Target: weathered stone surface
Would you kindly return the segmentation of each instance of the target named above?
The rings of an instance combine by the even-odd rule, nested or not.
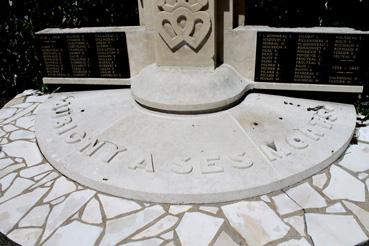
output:
[[[273,200],[279,214],[283,215],[291,213],[303,209],[284,193],[279,194],[279,195],[272,197],[272,201]]]
[[[59,228],[43,245],[48,246],[57,246],[74,245],[76,244],[86,246],[94,245],[97,240],[99,236],[103,230],[101,227],[92,225],[85,224],[78,221],[73,221],[73,222],[65,226]]]
[[[286,192],[290,198],[294,200],[299,206],[305,209],[312,208],[319,208],[324,207],[327,205],[325,199],[315,190],[307,183],[303,183],[303,184],[296,187],[290,189]]]
[[[309,214],[306,215],[307,230],[313,241],[316,246],[336,245],[338,246],[355,245],[364,242],[367,238],[367,237],[356,222],[352,216],[338,215]]]
[[[102,217],[100,207],[100,205],[96,198],[92,198],[88,204],[87,204],[82,216],[82,220],[88,223],[97,224],[103,223],[102,222]]]
[[[217,232],[222,224],[224,220],[222,219],[206,215],[201,213],[195,212],[187,212],[183,217],[180,223],[176,229],[177,234],[182,245],[185,246],[195,245],[198,246],[204,245],[208,245],[214,237]],[[192,239],[196,238],[196,240]]]
[[[47,191],[49,189],[40,188],[28,193],[19,196],[4,203],[0,204],[0,211],[2,211],[0,214],[0,231],[5,234],[9,232],[16,223],[30,210]]]
[[[172,205],[171,207],[170,205],[169,212],[171,214],[176,215],[186,212],[192,208],[192,206],[190,205]]]
[[[57,198],[65,195],[70,193],[74,191],[76,191],[77,188],[74,182],[68,180],[64,177],[61,177],[57,179],[54,184],[53,187],[48,195],[44,200],[44,202],[48,202],[53,200]]]
[[[25,141],[20,140],[20,141],[11,142],[11,143],[3,145],[2,147],[4,152],[8,155],[14,157],[18,157],[23,158],[26,162],[28,166],[32,166],[37,164],[41,162],[43,159],[38,147],[37,144]]]
[[[16,176],[16,173],[12,173],[0,179],[0,189],[1,191],[5,191],[12,183]]]
[[[161,215],[165,213],[164,209],[158,205],[156,206],[150,207],[138,212],[121,218],[110,220],[106,224],[105,234],[101,242],[101,246],[110,245],[114,245],[124,239],[131,235],[141,228],[145,226],[161,216]],[[122,231],[121,228],[126,228]]]
[[[22,229],[16,229],[7,235],[8,238],[14,241],[23,246],[27,246],[36,245],[36,243],[38,239],[41,235],[42,233],[42,229],[38,228],[26,228]]]
[[[350,141],[355,125],[356,115],[353,106],[325,102],[258,94],[249,94],[242,103],[230,109],[217,113],[197,115],[177,115],[155,112],[142,108],[132,100],[129,90],[113,90],[109,91],[71,93],[66,97],[57,95],[41,105],[36,124],[37,139],[43,153],[53,166],[72,179],[82,184],[116,196],[145,201],[181,204],[186,203],[208,203],[232,200],[256,196],[284,188],[310,176],[327,166],[340,156]],[[63,100],[68,102],[67,114],[55,122],[56,105],[62,106]]]
[[[81,191],[77,191],[68,196],[64,202],[54,207],[51,211],[48,217],[43,235],[41,241],[45,241],[52,233],[70,217],[80,209],[91,197],[95,195],[96,192],[91,190],[83,190]]]
[[[368,233],[369,231],[369,212],[365,210],[353,203],[347,201],[343,201],[344,205],[359,219],[360,223],[364,226],[367,231]]]
[[[326,212],[329,213],[345,213],[346,211],[340,202],[339,202],[335,204],[326,208]]]
[[[30,131],[22,130],[19,130],[12,132],[9,137],[10,140],[16,140],[25,139],[27,140],[36,138],[35,137],[35,133]]]
[[[214,244],[214,246],[236,246],[239,245],[235,243],[229,235],[224,232],[222,232],[219,236]]]
[[[323,193],[333,200],[338,199],[346,199],[354,201],[365,202],[365,185],[360,181],[342,169],[334,165],[330,169],[331,177],[329,185],[323,190]]]
[[[133,239],[137,240],[139,239],[152,237],[157,236],[162,233],[170,229],[177,223],[178,219],[177,217],[170,215],[168,215],[160,220],[150,227],[142,232],[134,236]]]
[[[304,238],[302,238],[298,240],[296,239],[292,239],[288,241],[278,244],[278,246],[311,246],[311,244]]]
[[[105,212],[106,217],[109,219],[119,215],[132,212],[141,209],[140,205],[133,201],[128,200],[120,198],[109,196],[99,194],[98,196],[101,202]]]
[[[19,226],[22,227],[40,227],[45,224],[46,219],[49,214],[50,210],[50,206],[47,204],[33,208],[19,223]]]
[[[347,150],[345,155],[343,159],[338,164],[354,172],[363,172],[369,170],[369,145],[365,144],[360,144],[360,143],[357,145],[351,145],[349,149]]]
[[[321,189],[324,187],[328,179],[327,175],[324,173],[322,174],[321,174],[313,176],[313,185]]]
[[[283,237],[287,234],[290,229],[277,215],[274,211],[267,206],[264,202],[239,202],[239,203],[223,206],[222,209],[225,215],[230,223],[241,235],[246,240],[247,244],[252,245],[263,245],[269,242],[279,239]]]
[[[292,226],[301,236],[305,236],[305,224],[304,217],[302,216],[292,216],[294,217],[289,217],[284,219],[284,221]]]
[[[42,164],[40,165],[35,166],[25,169],[23,169],[20,173],[21,176],[25,178],[30,178],[46,172],[54,169],[48,164]]]
[[[34,182],[30,180],[21,178],[16,178],[14,181],[14,182],[0,199],[0,203],[2,203],[22,193],[33,184],[34,184]]]

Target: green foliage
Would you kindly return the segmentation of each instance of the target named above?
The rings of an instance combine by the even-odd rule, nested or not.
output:
[[[138,25],[138,17],[137,0],[0,0],[0,97],[11,96],[28,88],[36,88],[42,90],[46,89],[42,82],[40,58],[40,53],[37,45],[36,32],[45,28],[58,27],[72,27]]]
[[[30,87],[45,90],[41,80],[41,74],[40,55],[34,33],[45,28],[58,27],[109,26],[138,25],[138,17],[137,0],[0,0],[0,97],[5,95],[11,96]],[[328,0],[246,0],[246,9],[247,25],[293,26],[347,26],[359,29],[369,30],[369,23],[366,18],[369,11],[369,0],[350,0],[346,1]]]

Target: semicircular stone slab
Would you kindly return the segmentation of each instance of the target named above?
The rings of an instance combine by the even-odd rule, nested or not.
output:
[[[40,106],[36,123],[36,135],[41,151],[52,165],[66,176],[80,183],[100,191],[127,198],[154,202],[177,203],[210,203],[230,201],[254,196],[278,190],[307,178],[325,168],[338,159],[350,142],[355,128],[356,114],[353,106],[341,104],[260,94],[250,94],[238,105],[225,111],[210,114],[192,115],[175,115],[149,111],[138,105],[131,97],[130,89],[89,92],[81,92],[55,95]]]

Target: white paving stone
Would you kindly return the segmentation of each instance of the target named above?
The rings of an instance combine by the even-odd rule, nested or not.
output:
[[[183,246],[192,245],[190,246],[201,245],[207,245],[211,242],[221,226],[225,220],[197,212],[187,212],[183,217],[180,223],[175,230],[178,236],[180,241]]]
[[[161,245],[163,241],[163,240],[157,238],[153,238],[151,239],[145,240],[133,242],[128,243],[124,244],[121,245],[123,246],[152,246]]]
[[[364,226],[367,231],[368,233],[369,231],[369,212],[365,210],[353,203],[347,201],[343,201],[344,205],[359,219],[360,223]]]
[[[365,180],[369,175],[369,174],[365,173],[360,173],[359,175],[358,173],[358,178],[361,180]]]
[[[39,227],[43,225],[50,211],[50,206],[47,204],[33,208],[19,223],[19,226],[22,227]]]
[[[33,177],[33,180],[38,181],[45,177],[46,176],[50,174],[50,172],[46,172],[46,173],[41,174]]]
[[[177,217],[171,215],[167,215],[167,216],[163,218],[157,222],[152,226],[140,233],[134,236],[133,239],[135,240],[152,237],[157,236],[166,231],[170,229],[177,223],[178,219]]]
[[[7,133],[12,132],[18,130],[18,128],[13,125],[9,124],[4,126],[3,127],[4,131],[9,132]]]
[[[10,143],[9,142],[6,138],[1,139],[0,137],[0,144],[2,145]]]
[[[225,215],[230,223],[240,234],[246,241],[250,245],[262,245],[281,238],[285,236],[290,229],[278,216],[268,205],[263,202],[240,202],[234,204],[223,206],[222,209]]]
[[[354,172],[363,172],[369,170],[369,145],[365,144],[360,144],[360,143],[357,145],[351,145],[347,151],[344,157],[338,164]]]
[[[300,207],[291,199],[284,193],[279,194],[279,195],[272,197],[272,201],[273,200],[279,214],[282,215],[288,214],[293,212],[301,210],[302,208]]]
[[[22,229],[16,229],[7,235],[8,238],[23,246],[31,246],[36,245],[37,241],[41,235],[42,233],[42,229],[38,228],[26,228]]]
[[[302,238],[298,240],[296,239],[292,239],[288,241],[278,244],[278,246],[311,246],[311,244],[304,238]]]
[[[314,189],[307,183],[304,183],[296,187],[290,189],[286,192],[290,198],[294,200],[301,207],[305,209],[314,208],[319,208],[324,207],[327,205],[325,199]]]
[[[61,225],[70,217],[76,213],[81,207],[85,205],[90,198],[95,195],[96,192],[91,190],[84,190],[78,191],[73,193],[69,195],[63,203],[59,204],[52,209],[48,218],[42,239],[41,241],[44,241],[46,239]]]
[[[29,116],[25,116],[16,120],[15,124],[16,126],[21,128],[28,129],[34,125],[35,121],[35,116],[33,115]]]
[[[5,134],[6,136],[6,132],[1,129],[0,130],[0,138],[4,136]]]
[[[307,230],[313,241],[315,246],[324,246],[331,245],[340,246],[355,245],[364,241],[367,240],[367,237],[361,229],[360,227],[352,216],[340,215],[334,215],[312,214],[306,214]]]
[[[50,96],[48,95],[44,95],[42,96],[31,96],[27,97],[26,102],[29,103],[42,103],[46,101]]]
[[[43,164],[35,166],[25,169],[23,169],[20,173],[21,176],[25,178],[31,178],[40,174],[44,173],[48,171],[53,170],[53,168],[48,164]]]
[[[292,226],[301,236],[305,236],[305,226],[304,217],[302,216],[292,216],[294,217],[289,217],[284,219],[284,221]]]
[[[365,185],[360,181],[342,169],[337,166],[333,165],[330,170],[331,176],[330,182],[328,186],[323,190],[323,193],[333,200],[338,199],[348,199],[348,200],[364,202],[365,200]]]
[[[98,224],[102,223],[102,217],[100,207],[100,205],[96,198],[92,198],[88,204],[87,204],[82,216],[82,220],[88,223],[94,224]]]
[[[22,178],[16,178],[13,183],[5,193],[1,198],[0,196],[0,203],[2,203],[22,193],[28,188],[32,185],[34,184],[34,182],[30,180]]]
[[[24,109],[29,107],[33,104],[31,103],[18,103],[20,104],[16,104],[10,107],[16,108],[20,108]]]
[[[125,239],[131,235],[136,232],[141,228],[144,227],[158,218],[165,213],[164,209],[161,206],[157,205],[156,206],[150,207],[136,213],[120,218],[111,220],[106,223],[105,235],[102,240],[100,245],[103,246],[110,245],[114,245],[119,242]],[[124,228],[124,230],[121,229]]]
[[[0,122],[12,116],[16,113],[17,109],[15,108],[7,107],[9,108],[4,108],[0,109]]]
[[[323,188],[325,185],[328,179],[327,175],[324,173],[322,174],[321,174],[313,176],[313,185],[321,189],[323,189]]]
[[[369,143],[369,126],[365,127],[363,127],[359,129],[359,135],[358,140],[365,143]]]
[[[8,155],[14,157],[19,157],[24,158],[28,166],[32,166],[40,163],[43,159],[38,147],[37,144],[25,141],[19,141],[11,142],[11,143],[4,145],[3,146],[3,151]]]
[[[345,213],[346,211],[345,209],[340,202],[339,202],[335,204],[326,208],[326,212],[329,213]]]
[[[1,179],[0,180],[0,190],[5,191],[12,183],[16,176],[16,173],[12,173],[10,174],[9,174]]]
[[[52,172],[46,176],[31,187],[32,188],[41,186],[59,177],[59,174],[55,172]]]
[[[49,189],[40,188],[28,193],[21,195],[2,204],[0,204],[0,231],[6,234],[38,201],[47,191]]]
[[[166,240],[172,240],[174,237],[174,231],[170,231],[170,232],[165,233],[159,236],[162,238]]]
[[[218,211],[220,209],[216,207],[201,206],[199,209],[201,210],[215,215]]]
[[[4,159],[0,159],[0,170],[5,168],[14,163],[13,160],[10,159],[10,158],[6,158]]]
[[[0,151],[0,158],[4,158],[5,157],[5,153],[1,150]]]
[[[10,165],[7,167],[1,170],[0,171],[0,178],[1,178],[9,174],[10,173],[11,173],[26,166],[24,163],[20,163],[22,164],[14,164]]]
[[[63,197],[60,197],[56,199],[51,201],[50,204],[52,205],[56,205],[62,203],[66,198],[66,196],[61,196]]]
[[[35,137],[35,133],[30,131],[24,130],[19,130],[12,132],[9,137],[9,139],[14,141],[15,140],[26,139],[30,140],[28,139],[34,139]]]
[[[65,226],[59,228],[43,245],[48,246],[65,246],[69,245],[88,246],[94,245],[103,230],[101,227],[92,225],[85,224],[78,221],[74,221],[69,224]]]
[[[108,219],[115,217],[119,215],[128,213],[136,211],[142,208],[139,204],[133,201],[128,200],[120,198],[110,196],[99,194],[98,196],[102,204],[105,214]]]
[[[70,193],[74,191],[76,191],[77,188],[74,182],[68,180],[64,177],[59,177],[55,182],[51,191],[48,195],[44,200],[44,202],[48,202],[65,195]]]
[[[236,244],[228,234],[224,232],[222,232],[217,239],[214,244],[214,246],[236,246],[239,244]]]
[[[259,198],[265,202],[270,203],[271,203],[271,202],[270,198],[266,195],[264,195]]]
[[[172,205],[171,207],[170,205],[169,212],[171,214],[176,215],[186,212],[192,208],[192,206],[190,205]]]

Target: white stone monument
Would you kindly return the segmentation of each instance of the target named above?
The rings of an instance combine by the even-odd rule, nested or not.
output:
[[[237,55],[229,57],[227,36],[243,15],[233,8],[237,1],[193,0],[139,0],[141,22],[146,25],[144,38],[135,39],[136,43],[152,41],[153,63],[137,70],[131,80],[131,89],[112,90],[55,94],[40,107],[36,124],[37,141],[42,152],[51,164],[63,174],[80,183],[110,194],[143,201],[174,203],[207,203],[224,202],[264,194],[287,187],[313,175],[337,160],[350,143],[356,125],[356,111],[351,105],[253,93],[244,96],[253,86],[252,82],[239,74],[232,64],[218,62],[229,60],[237,61]],[[250,37],[242,40],[245,44],[239,52],[252,60],[254,50],[249,50],[248,42],[254,42]],[[137,37],[138,33],[127,36],[127,40]]]

